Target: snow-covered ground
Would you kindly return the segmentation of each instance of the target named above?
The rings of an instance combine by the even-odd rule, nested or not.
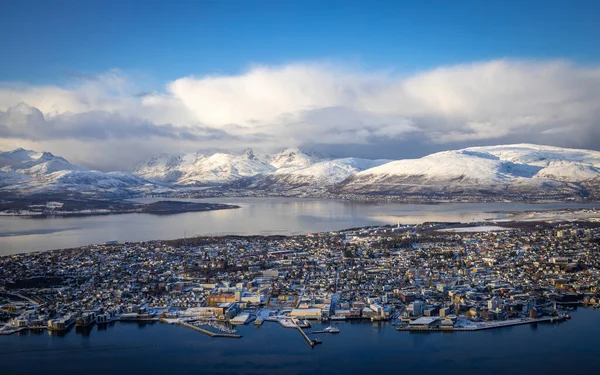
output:
[[[510,230],[510,228],[506,228],[498,226],[477,226],[475,227],[467,227],[453,228],[441,229],[438,231],[449,232],[459,232],[457,233],[466,232],[482,232],[501,231]]]
[[[435,153],[418,159],[408,159],[395,161],[359,172],[342,184],[339,191],[349,193],[357,192],[364,193],[375,193],[382,190],[421,192],[443,191],[448,192],[460,192],[471,191],[479,194],[482,190],[495,193],[518,192],[522,191],[532,193],[539,192],[566,191],[575,194],[582,188],[574,183],[600,178],[600,151],[581,150],[526,144],[500,146],[476,147]]]
[[[507,221],[580,221],[584,220],[595,221],[600,221],[600,210],[593,210],[583,209],[581,210],[563,210],[541,211],[517,213],[511,216],[501,219],[494,219],[498,222]]]

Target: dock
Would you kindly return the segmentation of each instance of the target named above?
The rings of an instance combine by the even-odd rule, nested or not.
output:
[[[466,327],[411,327],[409,326],[396,328],[397,331],[426,332],[469,332],[514,326],[547,322],[552,322],[556,321],[556,317],[548,317],[550,318],[532,319],[526,319],[515,321],[505,321],[481,325]]]
[[[11,335],[19,332],[26,331],[44,330],[48,330],[48,328],[44,326],[40,326],[38,327],[23,327],[0,330],[0,335]]]
[[[215,333],[205,329],[188,323],[182,322],[178,322],[177,324],[184,326],[205,334],[211,337],[220,338],[218,337],[229,338],[242,338],[242,336],[237,334],[221,333]]]
[[[315,342],[309,338],[307,334],[298,326],[296,326],[297,330],[300,332],[311,348],[312,348],[315,346]]]

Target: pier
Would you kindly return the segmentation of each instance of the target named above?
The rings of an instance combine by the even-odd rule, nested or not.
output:
[[[521,325],[548,322],[556,322],[556,317],[548,317],[550,318],[532,319],[526,319],[515,321],[507,321],[467,327],[414,327],[409,326],[396,328],[397,331],[428,332],[467,332],[476,331],[499,328]]]
[[[300,332],[311,348],[312,348],[315,346],[315,342],[308,337],[308,336],[300,327],[296,325],[297,330]]]
[[[215,333],[205,329],[188,323],[182,322],[178,322],[177,324],[184,326],[205,334],[211,337],[215,337],[216,338],[220,337],[227,338],[242,338],[242,336],[237,334],[221,333]]]

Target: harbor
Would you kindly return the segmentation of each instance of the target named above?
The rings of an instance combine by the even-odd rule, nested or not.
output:
[[[475,373],[481,373],[500,363],[505,363],[508,356],[536,357],[531,362],[527,361],[517,366],[505,365],[506,371],[513,373],[554,373],[553,369],[571,374],[591,373],[589,368],[579,369],[572,362],[583,363],[594,354],[600,338],[600,328],[597,324],[598,310],[580,308],[570,314],[574,318],[562,327],[547,323],[537,325],[535,329],[526,325],[458,334],[396,332],[391,323],[354,322],[334,325],[341,329],[340,335],[307,335],[311,338],[321,337],[324,347],[310,346],[295,330],[285,329],[275,322],[266,322],[258,330],[253,323],[236,328],[242,339],[215,338],[186,327],[153,322],[116,322],[103,329],[96,325],[83,334],[74,329],[63,335],[41,331],[23,331],[15,336],[0,336],[0,359],[4,359],[2,374],[34,373],[40,361],[46,363],[47,373],[77,374],[83,366],[93,367],[92,374],[111,373],[106,358],[110,354],[112,363],[124,369],[132,368],[131,360],[119,353],[151,358],[147,361],[137,361],[135,373],[153,374],[157,367],[176,369],[183,366],[208,374],[223,374],[223,363],[229,363],[232,372],[249,372],[254,368],[269,367],[272,352],[293,360],[282,361],[276,369],[266,372],[270,374],[283,373],[295,374],[299,372],[299,362],[303,373],[318,373],[319,366],[326,366],[325,371],[331,374],[369,373],[394,374],[398,364],[387,366],[385,359],[401,353],[412,353],[406,359],[408,368],[417,368],[424,363],[431,363],[431,372],[458,374],[459,371],[447,366],[448,359],[461,355],[467,367]],[[358,356],[348,355],[349,350],[358,350],[373,360],[365,365]],[[312,323],[314,330],[322,330],[329,323]],[[426,349],[429,345],[447,350],[446,354]],[[556,351],[572,353],[566,356],[570,363],[565,363],[565,355],[551,355]],[[64,361],[64,350],[72,350],[68,361]],[[539,344],[552,342],[552,348]],[[345,360],[331,360],[332,356]],[[42,351],[36,349],[47,348],[52,350]],[[192,374],[191,370],[180,373]],[[586,336],[586,340],[575,339]]]

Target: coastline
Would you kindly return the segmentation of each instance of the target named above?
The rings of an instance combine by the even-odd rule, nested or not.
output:
[[[220,210],[235,209],[240,208],[240,206],[227,204],[213,203],[206,203],[175,201],[159,201],[149,204],[136,204],[117,202],[120,208],[99,208],[75,210],[45,209],[38,211],[33,211],[25,207],[18,209],[11,208],[0,211],[0,217],[16,217],[36,219],[54,218],[75,217],[102,216],[108,215],[129,214],[133,213],[155,215],[170,215],[191,212],[200,212]],[[105,206],[110,206],[111,201],[102,202]]]

